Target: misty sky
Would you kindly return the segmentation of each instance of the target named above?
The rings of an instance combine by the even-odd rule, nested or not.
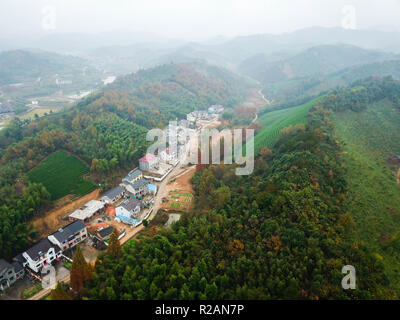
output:
[[[264,33],[281,33],[312,26],[341,26],[343,18],[343,7],[350,5],[354,6],[356,14],[356,25],[358,29],[376,28],[400,31],[400,0],[235,0],[0,0],[0,38],[25,37],[36,37],[51,33],[90,33],[119,30],[148,32],[170,38],[190,40],[206,39],[218,35],[231,36]]]

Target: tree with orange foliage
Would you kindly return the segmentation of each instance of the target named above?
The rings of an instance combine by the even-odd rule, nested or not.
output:
[[[91,265],[87,263],[84,257],[81,249],[78,244],[76,251],[73,261],[70,273],[70,285],[73,291],[73,292],[77,293],[83,288],[84,282],[90,279],[92,275],[93,271]]]

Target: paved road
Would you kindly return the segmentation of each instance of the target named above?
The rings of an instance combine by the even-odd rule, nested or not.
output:
[[[38,300],[42,299],[51,293],[52,288],[47,288],[42,290],[36,294],[29,298],[27,299],[30,300]],[[69,283],[70,279],[70,275],[69,274],[65,277],[60,279],[58,279],[58,281],[66,283]]]

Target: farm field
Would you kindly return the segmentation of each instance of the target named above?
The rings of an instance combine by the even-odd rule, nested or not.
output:
[[[261,116],[258,122],[264,127],[255,137],[255,146],[254,144],[255,152],[266,146],[270,148],[274,145],[277,140],[282,129],[291,125],[294,126],[297,124],[306,123],[306,117],[309,111],[315,104],[319,98],[317,98],[305,104],[287,109],[279,110],[267,113]]]
[[[92,191],[96,188],[90,181],[84,179],[83,176],[89,173],[88,167],[78,159],[64,151],[60,151],[51,155],[42,163],[28,173],[28,177],[30,181],[43,184],[51,195],[51,200],[56,200],[61,198],[66,195],[71,194],[82,196]]]
[[[340,114],[335,114],[336,133],[337,139],[344,144],[344,161],[346,168],[346,179],[349,187],[350,201],[349,211],[355,221],[355,230],[357,237],[369,247],[384,264],[390,282],[393,287],[399,287],[400,283],[399,279],[400,273],[399,263],[400,259],[399,249],[400,211],[400,185],[397,184],[394,170],[387,165],[388,158],[395,154],[400,154],[400,134],[398,125],[400,121],[400,114],[390,102],[383,101],[367,107],[365,111],[358,113],[348,111]]]

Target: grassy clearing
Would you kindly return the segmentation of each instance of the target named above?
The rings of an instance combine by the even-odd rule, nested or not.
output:
[[[181,207],[181,204],[178,202],[173,202],[175,203],[171,203],[170,206],[171,207]]]
[[[269,113],[264,114],[258,121],[264,128],[256,135],[255,140],[255,150],[258,151],[265,146],[270,148],[274,145],[277,140],[282,129],[291,125],[294,126],[298,124],[306,124],[306,117],[309,111],[315,104],[319,99],[319,97],[303,105],[287,109],[274,111]]]
[[[42,163],[28,173],[29,180],[33,182],[42,183],[51,194],[51,200],[56,200],[66,195],[71,194],[82,196],[93,191],[96,187],[89,181],[84,179],[83,176],[89,172],[88,167],[78,159],[64,151],[60,151],[51,155]]]
[[[50,108],[38,108],[31,111],[30,112],[19,117],[21,119],[29,119],[33,120],[35,118],[35,114],[37,114],[39,118],[40,117],[44,116],[46,114],[50,114],[51,110],[53,113],[58,111],[60,109]]]
[[[400,253],[396,250],[391,250],[388,246],[396,233],[400,230],[400,186],[396,184],[395,176],[385,161],[394,154],[400,154],[400,113],[388,102],[384,101],[370,106],[364,111],[359,113],[349,112],[335,115],[336,129],[337,138],[344,143],[344,149],[346,153],[344,158],[347,171],[346,177],[349,185],[351,198],[350,211],[356,221],[356,232],[359,239],[367,244],[377,255],[381,256],[386,267],[386,271],[390,281],[394,288],[400,288]]]

